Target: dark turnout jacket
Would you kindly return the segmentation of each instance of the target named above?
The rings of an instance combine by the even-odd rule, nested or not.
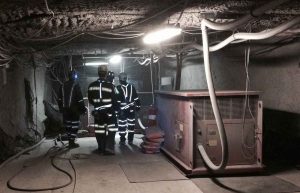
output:
[[[118,102],[120,106],[121,110],[127,109],[133,107],[137,108],[135,109],[140,109],[141,105],[140,100],[137,94],[136,90],[132,84],[128,84],[124,85],[119,85],[118,84],[117,89],[119,93]]]
[[[58,102],[59,108],[61,112],[67,111],[71,113],[74,113],[79,115],[84,113],[86,111],[84,103],[83,98],[79,84],[72,80],[68,80],[70,81],[66,81],[60,88],[58,96]]]
[[[114,85],[113,84],[108,82],[104,79],[97,79],[99,80],[93,82],[89,85],[88,92],[88,97],[89,103],[93,105],[95,110],[99,111],[104,110],[110,110],[117,111],[118,109],[117,97]]]

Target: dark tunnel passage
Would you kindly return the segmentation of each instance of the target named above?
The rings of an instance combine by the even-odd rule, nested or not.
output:
[[[122,0],[49,0],[39,1],[1,0],[0,5],[0,192],[96,192],[218,192],[245,192],[250,193],[267,192],[300,192],[300,186],[300,67],[299,52],[300,2],[296,0],[234,0],[230,1],[220,0],[166,0],[162,1]]]

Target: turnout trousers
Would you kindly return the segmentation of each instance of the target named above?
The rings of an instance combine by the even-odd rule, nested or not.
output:
[[[63,124],[69,138],[70,139],[74,139],[76,138],[80,123],[80,118],[78,114],[70,111],[64,111],[63,114]]]
[[[123,142],[125,142],[126,138],[126,134],[128,131],[128,142],[132,142],[134,138],[135,120],[135,114],[134,109],[133,107],[129,107],[131,108],[121,110],[119,116],[118,122],[119,128],[120,141]]]
[[[116,117],[115,114],[110,111],[100,110],[102,111],[96,111],[94,118],[95,122],[94,125],[92,125],[95,129],[95,135],[98,145],[98,147],[99,151],[104,153],[106,151],[114,152],[115,136],[116,131],[118,130]]]

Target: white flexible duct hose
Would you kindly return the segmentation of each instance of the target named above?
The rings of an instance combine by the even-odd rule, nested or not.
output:
[[[150,58],[146,58],[143,62],[140,62],[138,59],[138,63],[141,65],[145,65],[146,63],[151,61],[151,59]],[[147,66],[147,65],[146,64],[146,66]]]
[[[226,23],[217,23],[204,19],[202,21],[202,26],[203,24],[212,29],[222,31],[235,29],[237,27],[247,22],[253,18],[254,15],[256,17],[261,15],[266,11],[286,2],[291,1],[289,0],[279,0],[275,1],[272,1],[260,7],[253,10],[252,14],[248,14],[240,19],[232,22]],[[225,45],[225,42],[222,42],[218,44],[209,48],[209,51],[213,52],[218,50],[227,45],[228,43]],[[196,44],[187,45],[187,46],[183,48],[183,50],[191,48],[193,48],[197,49],[201,51],[204,49],[201,45],[194,43]],[[226,39],[228,42],[230,37],[230,39],[234,38],[233,40],[229,42],[230,43],[238,39],[236,35],[232,35]],[[240,33],[243,34],[245,33]]]
[[[149,127],[144,126],[140,118],[138,118],[138,122],[140,127],[144,130],[148,128]]]
[[[228,159],[228,148],[227,139],[225,131],[224,126],[219,110],[215,93],[211,72],[209,58],[209,49],[208,38],[207,34],[206,27],[205,25],[201,25],[202,33],[203,53],[205,72],[208,88],[209,93],[213,111],[215,117],[218,130],[220,137],[221,145],[222,157],[221,162],[219,165],[215,165],[210,159],[207,154],[202,144],[198,144],[198,148],[203,159],[209,168],[213,170],[218,170],[222,169],[226,166]]]
[[[257,40],[266,39],[271,37],[288,29],[299,23],[300,23],[300,15],[292,20],[286,23],[280,25],[276,27],[271,30],[255,33],[237,33],[232,35],[223,41],[216,45],[209,48],[209,51],[213,52],[221,49],[235,40]]]
[[[228,160],[228,147],[226,134],[223,122],[219,111],[212,79],[210,66],[209,59],[209,46],[208,37],[206,29],[206,26],[216,30],[226,30],[235,28],[243,24],[253,18],[254,15],[257,16],[261,14],[267,10],[279,5],[289,0],[279,0],[277,1],[273,1],[259,8],[255,9],[252,13],[245,16],[239,20],[230,23],[220,24],[211,22],[207,20],[203,19],[201,23],[202,36],[203,50],[204,63],[206,78],[208,86],[208,89],[212,106],[213,111],[216,121],[220,138],[221,143],[222,155],[221,161],[219,165],[215,165],[210,159],[206,152],[204,147],[202,144],[198,144],[198,148],[201,155],[204,161],[209,168],[216,171],[224,169],[226,167]]]
[[[0,165],[0,169],[15,159],[21,155],[34,149],[43,143],[46,139],[47,138],[44,138],[36,144],[23,150],[15,155],[11,157],[4,162]]]
[[[265,39],[269,38],[286,30],[294,26],[295,25],[300,23],[300,17],[297,17],[292,20],[286,23],[280,25],[274,28],[273,29],[255,33],[237,33],[232,35],[223,41],[219,43],[216,45],[209,47],[209,51],[212,52],[218,51],[234,41],[239,40],[245,41],[246,40],[258,40]],[[202,46],[198,44],[194,43],[195,44],[191,44],[183,48],[183,50],[191,48],[194,48],[198,50],[203,51],[203,46]]]
[[[212,106],[218,129],[220,136],[221,145],[222,153],[222,159],[220,164],[216,165],[211,161],[206,152],[203,145],[201,144],[198,145],[198,148],[203,159],[209,168],[213,170],[218,170],[222,169],[226,166],[228,159],[228,147],[226,134],[221,116],[219,110],[216,99],[215,92],[211,75],[211,72],[209,60],[209,51],[215,51],[220,49],[224,47],[233,41],[237,39],[252,40],[256,40],[265,39],[273,36],[299,23],[300,23],[300,17],[297,17],[289,22],[281,25],[271,30],[257,33],[238,33],[228,38],[219,44],[210,49],[208,45],[208,39],[207,35],[206,26],[202,25],[201,29],[202,29],[203,52],[205,72]],[[192,46],[196,48],[200,46]]]
[[[243,24],[251,20],[252,18],[257,17],[261,15],[266,11],[271,9],[277,6],[286,2],[291,1],[289,0],[276,0],[269,2],[258,8],[254,9],[251,13],[246,15],[240,19],[236,20],[232,22],[226,23],[217,23],[204,19],[202,20],[202,24],[204,24],[208,27],[215,30],[225,31],[226,30],[230,30],[234,29]]]

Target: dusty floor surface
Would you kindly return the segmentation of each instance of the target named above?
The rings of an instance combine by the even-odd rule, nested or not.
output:
[[[148,155],[141,153],[138,146],[141,142],[141,135],[135,135],[134,145],[119,145],[117,137],[115,147],[116,155],[112,156],[104,156],[97,153],[97,144],[95,138],[82,138],[77,141],[80,145],[80,147],[66,151],[61,151],[54,160],[55,165],[71,174],[72,180],[69,186],[56,190],[40,191],[46,193],[151,193],[205,193],[212,192],[216,193],[239,192],[251,193],[268,192],[300,192],[300,171],[295,169],[284,171],[266,176],[258,176],[211,178],[204,177],[188,179],[178,170],[173,166],[163,154]],[[51,148],[54,144],[53,140],[46,140],[36,149],[22,156],[10,163],[0,170],[0,193],[9,193],[22,192],[9,189],[6,184],[9,179],[21,170],[21,172],[11,181],[11,185],[15,187],[32,189],[52,187],[66,184],[70,181],[68,176],[52,167],[50,156],[59,150]],[[72,158],[70,163],[68,158]]]

